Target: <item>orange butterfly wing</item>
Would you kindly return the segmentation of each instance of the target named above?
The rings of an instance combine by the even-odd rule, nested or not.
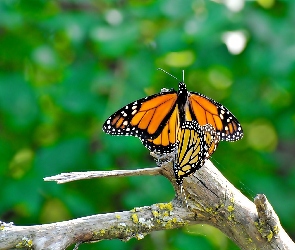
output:
[[[225,107],[221,104],[206,96],[196,92],[189,92],[188,102],[191,115],[193,120],[195,120],[202,126],[208,124],[212,125],[220,137],[220,140],[233,141],[240,140],[243,136],[243,132],[242,128],[240,124],[234,115]]]
[[[207,159],[209,159],[214,152],[215,152],[220,141],[220,137],[211,124],[207,124],[201,127],[204,133],[205,143],[205,152],[206,150],[205,157]]]
[[[143,145],[153,152],[154,151],[162,154],[165,153],[170,153],[175,149],[177,141],[177,136],[180,122],[179,121],[179,111],[178,106],[177,104],[174,110],[159,136],[153,140],[149,139],[141,139]]]
[[[109,134],[116,135],[136,136],[142,139],[147,139],[154,140],[161,134],[163,129],[167,127],[167,123],[171,116],[176,120],[175,115],[175,110],[177,99],[177,92],[174,90],[169,90],[161,93],[149,96],[145,98],[140,99],[127,105],[119,110],[109,117],[103,125],[103,131]],[[169,128],[172,126],[171,124]]]

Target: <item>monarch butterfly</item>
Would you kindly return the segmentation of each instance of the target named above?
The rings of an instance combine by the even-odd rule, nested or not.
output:
[[[158,155],[154,153],[152,154],[157,160],[157,165],[162,165],[161,161],[165,160],[170,157],[173,159],[173,170],[177,185],[180,187],[181,194],[184,195],[185,202],[188,207],[186,195],[183,191],[183,185],[182,185],[184,177],[191,175],[204,165],[206,159],[209,159],[216,149],[220,140],[218,135],[212,125],[208,124],[201,126],[195,121],[185,121],[181,127],[178,133],[178,138],[177,143],[176,150],[171,154]]]
[[[208,124],[201,126],[194,121],[188,122],[187,120],[181,127],[178,136],[178,142],[176,158],[174,164],[174,172],[177,184],[181,186],[183,181],[183,178],[193,173],[204,165],[206,159],[210,158],[210,157],[215,151],[217,147],[220,140],[212,125]]]
[[[187,121],[195,121],[201,126],[209,124],[214,128],[220,140],[231,141],[237,141],[243,137],[243,131],[241,125],[235,117],[226,107],[210,98],[200,93],[188,91],[184,82],[179,82],[179,90],[169,89],[171,90],[164,89],[159,93],[140,99],[129,104],[120,109],[108,118],[103,125],[104,132],[114,135],[129,135],[139,137],[145,147],[152,151],[163,154],[171,153],[175,148],[177,144],[177,137],[180,126]]]

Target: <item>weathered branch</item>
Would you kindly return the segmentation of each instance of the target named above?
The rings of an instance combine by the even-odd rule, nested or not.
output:
[[[149,170],[145,173],[154,174],[162,174],[170,180],[175,188],[177,195],[174,200],[166,204],[155,204],[150,206],[137,208],[129,211],[95,215],[67,221],[33,226],[16,226],[0,223],[0,249],[6,249],[18,247],[30,247],[34,249],[63,249],[72,244],[83,242],[91,242],[106,239],[118,239],[127,240],[133,237],[140,239],[153,231],[177,228],[187,225],[191,225],[200,223],[213,225],[218,228],[230,238],[242,249],[295,249],[295,245],[281,226],[277,217],[271,206],[267,201],[264,195],[258,195],[255,199],[255,204],[249,200],[233,187],[208,160],[205,165],[193,175],[184,179],[184,188],[188,202],[188,208],[184,201],[184,197],[175,183],[171,164],[166,164],[161,168],[154,168],[155,171]],[[117,172],[116,176],[124,174],[135,175],[128,172]],[[104,172],[102,176],[115,175]],[[143,173],[138,170],[135,174]]]
[[[77,172],[63,173],[53,176],[44,178],[45,181],[55,181],[59,184],[65,183],[78,180],[87,179],[99,178],[112,177],[124,177],[128,176],[149,175],[158,175],[162,172],[160,167],[152,167],[154,168],[149,168],[133,170],[124,170],[102,171],[97,171]]]

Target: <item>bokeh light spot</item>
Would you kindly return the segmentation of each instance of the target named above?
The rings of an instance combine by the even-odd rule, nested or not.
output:
[[[33,52],[32,57],[35,62],[43,66],[48,67],[53,67],[56,63],[56,57],[53,50],[50,47],[46,46],[39,46],[41,47],[37,47]]]
[[[122,13],[115,9],[111,9],[113,10],[110,10],[106,13],[105,18],[108,23],[112,25],[118,25],[123,22],[123,18]]]
[[[30,149],[29,148],[26,148],[19,150],[14,156],[9,166],[10,172],[13,177],[17,179],[20,178],[30,169],[32,161],[34,156],[34,152]]]
[[[53,222],[66,220],[70,218],[70,216],[68,210],[64,204],[58,199],[50,199],[45,203],[41,212],[40,219],[42,223],[49,223]]]
[[[208,75],[209,80],[212,85],[217,89],[226,89],[232,85],[231,73],[225,68],[219,67],[215,67],[211,69],[210,68]]]
[[[84,37],[84,33],[81,27],[79,27],[81,26],[75,23],[71,23],[73,24],[68,25],[66,31],[67,35],[72,41],[77,42],[81,42]]]
[[[232,11],[233,12],[238,12],[242,10],[244,6],[244,0],[225,0],[224,3],[228,9]]]
[[[191,51],[182,51],[180,52],[174,52],[168,53],[165,57],[165,63],[170,66],[175,67],[186,67],[190,65],[194,62],[195,58],[194,53]]]
[[[278,141],[277,133],[273,127],[269,122],[259,120],[261,121],[256,121],[249,125],[248,130],[248,135],[247,137],[249,145],[253,148],[260,151],[272,151],[276,148]]]
[[[230,32],[225,32],[222,37],[222,39],[226,45],[230,53],[235,55],[239,54],[245,49],[247,40],[245,34],[241,31],[234,31]]]
[[[274,5],[275,1],[276,0],[257,0],[258,4],[265,8],[270,8]]]

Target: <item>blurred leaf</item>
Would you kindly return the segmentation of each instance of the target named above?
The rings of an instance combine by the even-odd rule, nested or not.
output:
[[[0,75],[0,106],[1,110],[4,114],[4,123],[11,128],[17,131],[29,129],[37,119],[38,113],[38,107],[36,98],[33,91],[27,83],[25,83],[21,76],[12,74],[10,75]]]
[[[207,240],[206,237],[202,236],[193,236],[188,234],[180,233],[175,234],[177,233],[176,229],[173,236],[174,237],[169,240],[171,247],[171,249],[185,249],[190,250],[196,249],[196,247],[197,245],[199,249],[201,249],[211,250],[218,249],[214,247],[212,243]]]
[[[40,216],[41,217],[40,219],[41,223],[50,223],[54,222],[67,220],[71,218],[70,217],[67,210],[64,205],[60,200],[56,199],[51,199],[46,202],[43,207]]]
[[[80,169],[87,166],[87,153],[88,145],[86,139],[81,137],[71,138],[62,141],[55,145],[41,149],[36,152],[35,164],[36,168],[41,169],[43,173],[47,176],[55,174],[66,171],[73,171],[76,169]]]
[[[112,57],[121,55],[127,52],[127,50],[132,48],[130,44],[134,44],[138,36],[138,28],[136,23],[130,23],[127,25],[122,25],[113,27],[109,26],[99,26],[92,29],[91,33],[91,37],[98,52],[102,55],[108,56]]]
[[[198,225],[190,226],[186,227],[186,229],[187,233],[200,236],[204,235],[205,236],[209,238],[216,249],[221,249],[219,250],[226,249],[227,249],[229,244],[229,240],[220,230],[213,227],[209,225],[205,225],[199,224]]]
[[[28,170],[31,167],[34,155],[32,150],[27,148],[26,148],[17,152],[10,163],[10,167],[9,165],[11,175],[16,179],[20,178],[24,177],[23,176]]]

